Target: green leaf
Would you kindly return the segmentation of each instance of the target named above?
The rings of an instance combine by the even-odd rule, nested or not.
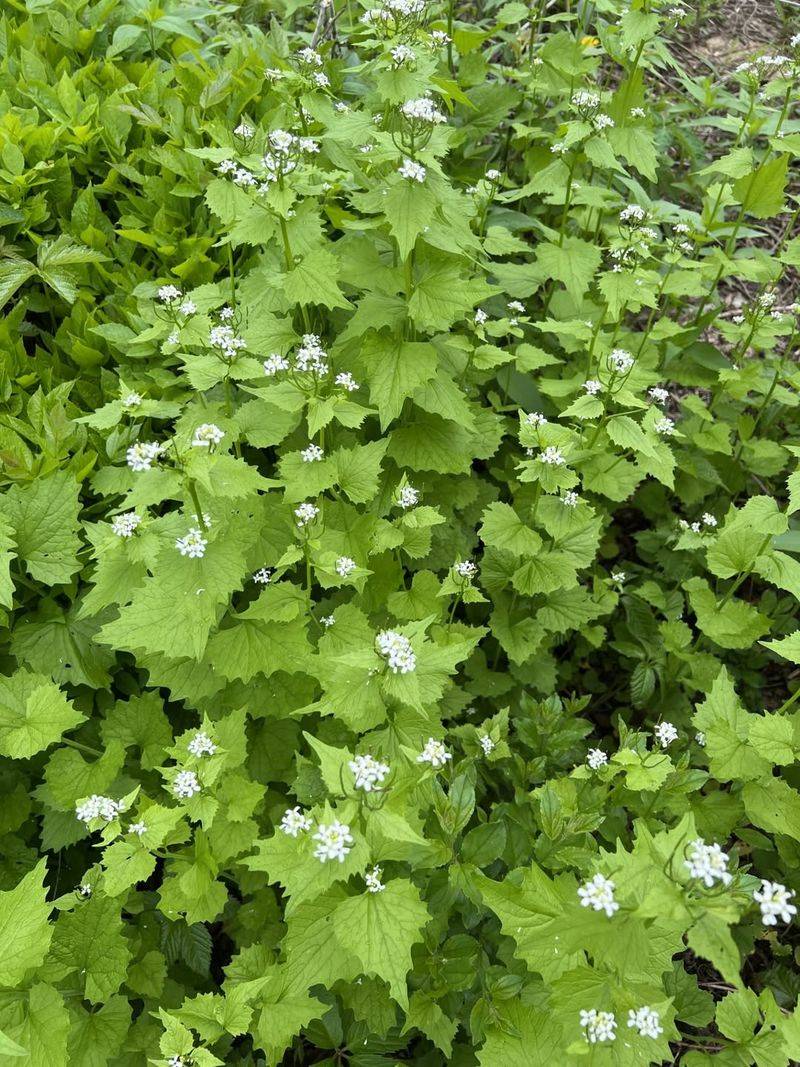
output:
[[[58,471],[46,477],[41,477],[26,485],[12,485],[0,503],[0,511],[10,523],[14,531],[18,555],[26,561],[28,571],[32,577],[49,585],[67,583],[80,565],[76,557],[81,542],[77,536],[79,508],[78,485],[73,477],[66,471]]]
[[[478,1052],[479,1067],[551,1067],[564,1053],[564,1044],[561,1025],[555,1021],[551,1013],[517,1001],[509,1001],[501,1006],[502,1029],[494,1028],[488,1030],[485,1043]]]
[[[371,401],[378,409],[383,430],[401,413],[404,402],[413,395],[417,388],[434,377],[437,363],[436,351],[430,344],[404,341],[378,334],[373,334],[364,341],[360,356],[366,368]]]
[[[28,1052],[23,1067],[72,1067],[67,1050],[67,1039],[70,1028],[70,1016],[60,993],[48,984],[36,983],[27,991],[20,1006],[24,1014],[20,1021],[16,1010],[10,1019],[5,1019],[1,1008],[0,1015],[7,1035]]]
[[[731,599],[726,604],[719,603],[707,583],[702,578],[692,578],[683,583],[689,597],[690,605],[696,616],[698,626],[706,636],[723,648],[736,649],[748,648],[769,629],[769,619],[749,604],[737,599]]]
[[[390,881],[382,892],[374,893],[366,891],[342,901],[332,915],[333,930],[338,941],[358,959],[364,974],[380,976],[388,983],[393,996],[403,1008],[408,1005],[406,975],[411,966],[411,948],[422,939],[422,930],[431,917],[415,886],[408,880],[397,878]]]
[[[538,247],[536,261],[541,270],[554,279],[562,282],[570,295],[576,302],[583,297],[601,262],[601,253],[599,248],[577,237],[566,237],[561,245],[551,244],[543,244]]]
[[[789,158],[788,154],[782,154],[761,164],[752,174],[740,177],[733,186],[734,194],[741,203],[744,212],[758,219],[772,218],[783,210]]]
[[[800,793],[791,787],[782,779],[770,777],[758,781],[746,782],[742,792],[742,797],[749,820],[755,825],[773,833],[785,834],[795,840],[800,840]]]
[[[36,269],[30,262],[19,260],[5,260],[0,265],[0,307],[6,304],[9,299],[26,280],[37,273]]]
[[[738,987],[740,980],[740,954],[727,925],[723,919],[711,912],[705,912],[687,932],[687,943],[696,954],[711,962],[726,982]]]
[[[47,862],[42,858],[35,868],[26,874],[15,888],[7,892],[0,892],[0,940],[4,948],[0,960],[0,987],[14,987],[21,983],[30,972],[41,964],[47,954],[52,935],[52,929],[48,923],[51,907],[46,901],[44,882]]]
[[[390,186],[382,202],[384,214],[389,224],[390,231],[397,241],[401,260],[405,260],[413,248],[417,238],[429,224],[433,217],[437,202],[437,198],[430,182],[426,181],[421,183],[410,180],[401,179]]]
[[[108,1001],[119,989],[124,981],[131,952],[128,942],[124,936],[119,902],[95,892],[88,900],[80,901],[74,911],[61,913],[55,926],[50,957],[52,970],[62,978],[77,972],[79,984],[85,998],[93,1003]]]
[[[85,716],[76,710],[58,686],[45,676],[22,669],[7,678],[0,678],[0,753],[15,759],[28,758],[59,740],[64,732],[72,729],[84,720]]]
[[[339,265],[335,255],[326,249],[317,249],[304,256],[299,264],[282,277],[282,288],[286,299],[301,306],[322,305],[330,309],[351,307],[350,303],[344,296],[336,280],[339,273]]]
[[[482,515],[482,525],[478,534],[486,545],[511,552],[516,556],[533,556],[540,550],[542,543],[541,537],[524,523],[510,505],[497,501],[488,505]]]

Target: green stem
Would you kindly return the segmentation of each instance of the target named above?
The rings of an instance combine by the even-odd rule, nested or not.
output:
[[[97,749],[92,747],[62,736],[61,743],[92,756],[98,758],[102,757],[103,752]]]
[[[761,544],[751,564],[748,569],[740,574],[733,584],[728,590],[721,601],[717,604],[716,609],[718,611],[724,607],[738,589],[749,576],[758,558],[769,544],[772,539],[773,534],[768,534]]]
[[[236,308],[236,291],[233,252],[232,246],[229,243],[227,247],[230,284],[231,290],[231,307]]]
[[[207,528],[195,485],[192,479],[187,479],[187,490],[190,496],[195,509],[196,515],[201,529],[205,531]]]

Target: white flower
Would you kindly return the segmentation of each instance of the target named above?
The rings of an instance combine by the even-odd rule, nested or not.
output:
[[[321,622],[326,629],[334,625],[335,621],[335,615],[329,615],[321,618]]]
[[[319,445],[312,443],[302,450],[300,454],[303,461],[308,463],[322,461],[324,457],[324,451]]]
[[[616,1035],[615,1031],[617,1025],[614,1013],[592,1009],[588,1011],[580,1010],[580,1025],[584,1030],[587,1041],[593,1044],[615,1040]]]
[[[343,101],[336,101],[334,104],[334,110],[338,113],[344,113],[350,110],[349,106]]]
[[[409,639],[393,630],[383,630],[377,635],[376,642],[379,653],[387,659],[388,666],[393,673],[407,674],[416,670],[416,658]]]
[[[589,396],[594,396],[603,389],[602,384],[599,380],[591,379],[584,382],[582,387]]]
[[[488,735],[484,734],[479,737],[478,739],[484,754],[488,756],[495,748],[495,743]]]
[[[566,506],[572,508],[576,507],[580,499],[578,493],[573,491],[568,491],[562,498],[562,503]]]
[[[406,157],[398,170],[398,172],[402,178],[420,183],[425,182],[427,171],[425,167],[417,162]]]
[[[507,303],[507,308],[519,314],[524,314],[526,310],[524,305],[521,301],[513,300]]]
[[[218,174],[225,175],[236,171],[237,167],[235,161],[229,159],[225,159],[219,163],[216,169]]]
[[[265,375],[271,377],[279,372],[288,369],[289,363],[287,359],[276,353],[272,353],[267,359],[263,361],[263,367]]]
[[[181,555],[194,559],[203,558],[208,543],[207,539],[202,536],[200,529],[196,527],[192,527],[184,537],[176,539],[175,546],[179,551]]]
[[[717,519],[711,514],[706,512],[701,516],[703,524],[712,528],[718,525]]]
[[[548,421],[544,415],[538,412],[531,412],[526,414],[525,420],[528,425],[539,426],[546,424]]]
[[[173,791],[176,797],[180,799],[186,799],[190,798],[201,791],[201,787],[196,775],[193,771],[183,770],[177,774],[172,784]]]
[[[753,892],[753,899],[759,904],[763,921],[766,926],[775,926],[779,917],[784,924],[790,922],[793,916],[797,914],[797,907],[790,902],[796,894],[780,883],[762,880],[760,888]]]
[[[312,79],[319,88],[325,88],[330,85],[330,81],[327,75],[322,72],[316,72],[312,74]]]
[[[679,733],[675,726],[669,722],[665,721],[658,724],[654,730],[654,734],[661,748],[665,749],[678,738]]]
[[[301,528],[304,527],[316,519],[319,514],[320,509],[312,503],[308,502],[303,502],[293,511],[296,518],[296,525]]]
[[[210,329],[208,342],[211,347],[220,351],[224,358],[233,359],[241,349],[246,348],[246,342],[243,338],[236,336],[232,326],[225,324],[219,324]]]
[[[406,45],[401,44],[392,48],[390,53],[393,61],[397,66],[412,62],[417,58],[413,49]]]
[[[538,456],[539,461],[547,465],[554,466],[559,466],[565,464],[565,457],[557,446],[548,446]]]
[[[421,753],[417,756],[417,763],[429,763],[433,768],[437,769],[443,767],[447,761],[452,760],[452,754],[447,751],[443,742],[430,737],[424,747]]]
[[[666,389],[656,386],[648,389],[648,394],[656,403],[665,403],[669,398],[670,394]]]
[[[656,1039],[663,1031],[660,1022],[660,1014],[648,1006],[643,1006],[637,1010],[629,1009],[627,1024],[629,1028],[636,1028],[640,1036]]]
[[[272,569],[264,567],[253,573],[253,581],[259,584],[269,584],[272,574]]]
[[[621,348],[615,348],[608,356],[609,363],[616,373],[621,374],[625,374],[630,370],[634,363],[634,358],[629,352]]]
[[[483,325],[488,319],[488,314],[482,309],[480,308],[475,311],[474,317],[474,321],[476,325]]]
[[[167,306],[171,306],[177,303],[182,297],[182,291],[174,285],[169,284],[159,287],[158,292],[158,299]]]
[[[128,448],[126,454],[126,462],[131,470],[138,473],[150,470],[154,461],[162,451],[162,445],[156,442],[137,442]]]
[[[634,107],[630,109],[630,115],[633,117],[644,118],[646,114],[644,108],[640,107]]]
[[[314,49],[310,47],[304,47],[296,53],[297,58],[304,64],[310,66],[321,67],[323,62],[320,54]]]
[[[705,747],[706,743],[706,734],[702,731],[697,731],[694,737],[695,742],[701,747]]]
[[[620,212],[619,218],[621,222],[637,224],[644,221],[647,217],[647,212],[641,207],[635,204],[631,204],[623,208]]]
[[[311,373],[318,376],[323,376],[328,373],[329,366],[327,352],[322,348],[321,339],[317,334],[305,334],[302,339],[302,343],[295,355],[295,369],[301,373]]]
[[[595,128],[600,131],[604,129],[615,127],[615,121],[608,114],[600,114],[595,117],[594,122]]]
[[[563,154],[567,149],[566,143],[563,141],[556,141],[551,145],[550,149],[551,153],[556,154]]]
[[[607,879],[598,872],[595,876],[578,888],[578,895],[582,906],[591,908],[596,911],[604,911],[607,917],[611,917],[620,908],[614,897],[615,882]]]
[[[187,747],[190,754],[196,757],[200,758],[205,755],[213,755],[217,750],[217,746],[205,731],[197,731],[188,743]]]
[[[380,866],[375,865],[371,872],[365,872],[364,879],[369,893],[378,893],[383,891],[387,887],[381,881],[383,871]]]
[[[436,44],[440,46],[446,45],[451,39],[448,34],[440,30],[432,30],[431,35],[432,41]]]
[[[82,803],[76,804],[76,818],[83,823],[87,824],[96,818],[100,818],[107,822],[112,821],[119,813],[122,807],[121,803],[103,795],[93,794]]]
[[[446,118],[435,106],[434,102],[429,97],[423,97],[406,101],[401,108],[402,114],[411,121],[433,125],[441,124],[446,122]]]
[[[346,578],[356,569],[357,565],[353,559],[345,556],[341,556],[336,560],[335,567],[337,574],[342,578]]]
[[[350,372],[339,372],[335,378],[335,384],[343,388],[349,392],[357,391],[360,386],[355,380]]]
[[[376,786],[380,786],[390,770],[388,765],[380,762],[368,754],[363,755],[357,755],[349,762],[348,766],[354,776],[355,789],[362,789],[366,792],[371,792]]]
[[[653,428],[656,433],[667,436],[674,434],[675,430],[675,425],[672,419],[664,417],[657,420],[653,423]]]
[[[296,838],[301,832],[305,832],[309,830],[313,824],[312,819],[304,813],[299,806],[295,806],[286,810],[279,825],[280,830],[286,835]]]
[[[126,394],[121,400],[122,406],[126,408],[132,408],[141,405],[143,398],[139,393],[133,391]]]
[[[248,140],[253,137],[255,130],[249,123],[241,122],[234,128],[234,134],[244,139]]]
[[[410,485],[405,485],[399,491],[396,500],[397,505],[404,509],[408,509],[417,505],[419,501],[419,490]]]
[[[314,856],[323,863],[329,860],[335,860],[342,863],[350,851],[350,847],[354,840],[348,825],[342,823],[335,819],[330,825],[320,824],[317,831],[313,836],[314,840],[320,842],[314,851]]]
[[[192,442],[193,447],[209,448],[212,444],[217,445],[221,442],[226,433],[219,427],[214,424],[203,424],[194,431]]]
[[[257,180],[253,174],[246,168],[242,167],[238,167],[235,172],[233,178],[234,183],[242,187],[251,187],[257,185]]]
[[[626,573],[623,571],[615,571],[611,573],[611,580],[618,583],[623,583],[626,579]]]
[[[92,895],[92,886],[87,883],[83,883],[78,888],[78,892],[81,897],[88,898]]]
[[[490,181],[494,183],[499,182],[502,176],[500,171],[496,169],[490,169],[486,171],[486,178]]]
[[[607,754],[598,748],[591,748],[587,755],[587,763],[591,770],[596,770],[608,763],[608,759]]]
[[[192,300],[188,298],[182,302],[179,308],[181,314],[188,317],[194,314],[197,310],[197,306]]]
[[[715,843],[709,845],[702,839],[698,839],[690,843],[689,857],[683,862],[692,878],[700,879],[708,888],[712,887],[715,881],[719,881],[726,886],[732,881],[732,876],[727,869],[729,858],[727,853],[722,852],[721,847]]]
[[[132,511],[115,516],[114,517],[111,524],[113,533],[120,538],[128,538],[132,537],[136,529],[142,521],[139,515]]]
[[[147,825],[142,821],[137,821],[128,827],[128,833],[130,833],[140,837],[147,831]]]
[[[577,108],[585,110],[592,110],[599,106],[600,101],[600,97],[598,93],[586,89],[582,89],[577,91],[573,94],[571,102]]]
[[[182,1056],[177,1054],[168,1058],[168,1067],[186,1067],[186,1062]]]
[[[470,560],[454,563],[453,569],[458,577],[466,580],[474,577],[477,573],[478,568],[475,563]]]

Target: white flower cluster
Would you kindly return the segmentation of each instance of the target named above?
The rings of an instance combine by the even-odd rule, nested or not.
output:
[[[143,400],[142,396],[139,393],[131,391],[123,396],[121,399],[122,406],[125,408],[134,408],[140,406]]]
[[[647,213],[645,209],[635,204],[625,206],[620,212],[619,217],[620,222],[627,224],[635,227],[643,223],[647,218]]]
[[[295,370],[301,373],[311,373],[317,376],[325,376],[329,370],[328,356],[326,351],[322,348],[320,336],[313,334],[305,334],[302,339],[302,343],[295,355]]]
[[[642,1006],[641,1008],[629,1010],[627,1024],[628,1028],[635,1028],[640,1036],[656,1039],[664,1032],[660,1024],[660,1013],[648,1006]]]
[[[203,536],[200,529],[192,526],[184,537],[176,539],[175,546],[179,551],[182,556],[188,557],[194,559],[202,558],[205,554],[206,549],[208,542]]]
[[[384,656],[391,671],[395,674],[404,674],[412,672],[416,669],[416,658],[409,639],[403,635],[393,630],[384,630],[379,632],[376,638],[376,644],[379,653]]]
[[[381,879],[383,872],[381,866],[375,865],[370,872],[365,873],[364,878],[368,892],[373,893],[378,893],[383,891],[387,887],[382,883]]]
[[[217,746],[205,731],[197,731],[188,743],[187,747],[190,754],[198,758],[208,755],[213,755],[217,750]]]
[[[215,446],[219,444],[225,436],[225,432],[219,427],[214,424],[207,423],[201,425],[195,429],[192,441],[192,446],[200,448],[209,448],[213,445]]]
[[[349,392],[357,391],[360,387],[359,383],[355,381],[352,375],[349,371],[337,373],[335,380],[335,384]]]
[[[565,457],[559,448],[551,445],[546,447],[538,456],[538,461],[550,466],[562,466],[565,462]]]
[[[245,140],[249,140],[254,136],[255,130],[248,122],[240,122],[233,130],[233,134]]]
[[[667,389],[655,386],[649,389],[647,394],[657,403],[664,403],[668,400],[670,395]]]
[[[183,295],[181,289],[171,284],[162,286],[158,288],[158,300],[169,307],[175,307],[181,299]]]
[[[592,1044],[613,1041],[616,1036],[616,1019],[612,1012],[592,1010],[580,1010],[580,1026],[584,1030],[587,1041]]]
[[[470,560],[456,562],[453,566],[453,570],[456,576],[466,581],[474,578],[478,571],[477,565]]]
[[[496,748],[495,743],[488,735],[484,734],[484,735],[479,736],[478,740],[485,755],[487,756]]]
[[[589,396],[594,396],[598,393],[601,392],[603,387],[601,382],[595,379],[589,379],[583,383],[582,387]]]
[[[417,505],[419,501],[419,490],[410,485],[404,485],[398,492],[396,499],[396,504],[405,510],[413,507]]]
[[[578,505],[580,498],[578,493],[574,491],[567,491],[562,498],[562,503],[567,507],[574,508]]]
[[[357,755],[350,761],[348,765],[354,776],[354,784],[356,789],[361,789],[366,792],[370,792],[381,786],[390,769],[388,765],[377,760],[369,754]]]
[[[525,418],[527,425],[539,426],[547,424],[548,420],[544,415],[538,412],[531,412],[526,414]]]
[[[571,100],[573,106],[582,111],[590,111],[596,109],[600,103],[600,97],[598,93],[589,90],[581,89],[574,93]]]
[[[183,770],[177,774],[172,784],[173,792],[178,799],[188,799],[201,791],[201,787],[195,772],[188,770]]]
[[[113,533],[118,537],[126,539],[132,537],[135,531],[142,521],[140,516],[133,511],[113,516],[111,524]]]
[[[587,763],[591,770],[596,770],[603,766],[607,765],[608,761],[607,754],[598,748],[591,748],[587,755]]]
[[[656,420],[653,424],[654,431],[660,435],[669,436],[675,433],[675,425],[673,420],[667,417],[663,417]]]
[[[301,833],[307,832],[312,826],[313,822],[311,818],[305,814],[299,806],[294,807],[286,810],[279,825],[280,830],[288,836],[295,838]]]
[[[300,137],[282,129],[270,132],[268,139],[268,149],[263,158],[263,163],[266,173],[265,187],[291,173],[297,168],[298,164],[305,156],[317,154],[319,150],[319,145],[314,139],[307,137]]]
[[[427,171],[425,167],[417,162],[406,157],[398,170],[398,172],[402,178],[419,183],[423,183],[426,179]]]
[[[416,59],[416,55],[414,49],[404,44],[400,44],[390,49],[390,53],[393,64],[397,67],[413,63]]]
[[[690,851],[684,864],[689,871],[691,877],[701,880],[707,888],[712,888],[716,880],[727,886],[732,882],[732,876],[728,871],[729,855],[723,852],[719,844],[715,843],[709,845],[702,839],[698,839],[690,843]]]
[[[797,907],[790,902],[796,894],[779,883],[766,880],[762,880],[760,887],[753,892],[753,898],[759,905],[764,924],[768,926],[775,926],[779,917],[784,924],[790,922],[793,916],[797,914]]]
[[[389,32],[393,30],[398,30],[416,22],[425,11],[427,0],[384,0],[380,6],[367,10],[361,17],[361,21],[366,25]]]
[[[316,519],[320,511],[319,507],[309,502],[303,502],[294,511],[297,526],[303,528]]]
[[[444,766],[444,764],[452,759],[452,754],[448,752],[443,742],[430,737],[426,743],[422,751],[417,757],[417,763],[429,763],[433,768],[438,769]]]
[[[598,872],[594,877],[578,888],[578,894],[582,906],[591,908],[596,911],[603,911],[610,918],[620,908],[614,897],[615,882],[607,879]]]
[[[674,725],[667,721],[659,723],[655,728],[654,733],[655,737],[662,749],[668,748],[670,744],[676,740],[679,736],[678,731]]]
[[[312,443],[300,452],[302,461],[307,463],[323,461],[324,457],[324,451],[319,445]]]
[[[268,585],[272,576],[272,570],[267,567],[262,567],[253,574],[253,581],[259,584]]]
[[[406,101],[401,108],[402,115],[413,124],[419,124],[432,126],[446,123],[446,116],[436,108],[435,104],[431,98],[427,96]]]
[[[126,454],[126,461],[129,468],[134,472],[138,473],[150,470],[153,463],[163,451],[163,445],[157,442],[137,442],[128,448]]]
[[[634,363],[634,358],[627,350],[620,348],[614,348],[608,357],[608,362],[611,368],[618,374],[626,374],[632,367]]]
[[[349,557],[343,556],[336,559],[335,567],[337,574],[342,578],[347,578],[357,567],[357,565],[353,559]]]
[[[93,794],[82,803],[76,805],[76,818],[83,823],[87,824],[96,818],[100,818],[107,822],[113,820],[122,809],[121,803],[106,796]]]
[[[147,831],[147,825],[142,821],[138,821],[131,824],[127,832],[140,837]]]
[[[223,323],[210,328],[208,345],[219,352],[224,359],[231,360],[235,359],[239,351],[246,348],[246,342],[243,338],[236,336],[233,326]]]
[[[323,863],[329,860],[335,860],[342,864],[350,851],[350,847],[354,840],[349,826],[335,819],[329,824],[320,824],[312,839],[318,842],[313,855]]]

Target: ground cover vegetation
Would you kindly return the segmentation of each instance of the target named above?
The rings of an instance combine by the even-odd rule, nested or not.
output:
[[[0,691],[0,1063],[54,1067],[322,1064],[490,1067],[683,1063],[778,1067],[800,1060],[800,974],[795,892],[800,886],[800,503],[797,330],[800,27],[766,4],[768,30],[726,61],[700,47],[712,19],[726,33],[736,9],[641,0],[438,3],[434,0],[333,0],[320,4],[163,0],[9,0],[0,19],[0,474],[0,604],[3,622]]]

